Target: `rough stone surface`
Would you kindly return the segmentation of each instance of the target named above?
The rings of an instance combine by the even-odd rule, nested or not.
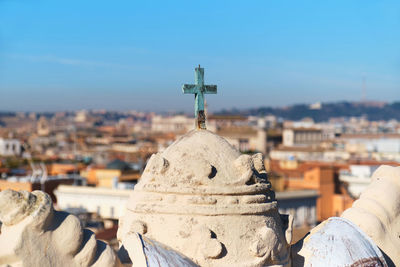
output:
[[[129,256],[129,260],[133,258],[132,266],[135,267],[175,267],[179,266],[186,267],[197,267],[197,265],[187,258],[181,254],[153,240],[151,240],[137,233],[130,233],[123,237],[123,245],[120,250],[120,255],[124,252]]]
[[[289,245],[285,238],[285,229],[277,208],[277,204],[267,178],[261,154],[251,155],[242,155],[224,139],[206,130],[194,130],[185,135],[174,143],[163,152],[153,155],[149,161],[140,181],[136,186],[127,205],[127,213],[120,223],[118,235],[122,242],[124,236],[140,231],[146,237],[159,242],[183,254],[201,266],[264,266],[268,265],[287,266],[289,262]]]
[[[321,266],[340,267],[347,266],[363,266],[386,267],[388,266],[384,258],[382,253],[370,238],[353,223],[346,219],[338,217],[332,217],[322,223],[316,227],[302,240],[292,247],[293,256],[292,261],[292,266],[306,266],[304,267]]]
[[[360,198],[354,202],[353,206],[342,214],[342,217],[351,221],[365,232],[377,245],[384,253],[387,261],[389,265],[400,266],[400,167],[382,166],[373,173],[371,184],[367,187],[365,191],[361,193]]]
[[[63,266],[120,266],[120,263],[113,250],[103,242],[96,240],[93,233],[88,230],[83,230],[77,217],[64,212],[53,211],[52,202],[48,194],[40,191],[35,191],[31,193],[24,191],[18,192],[11,190],[0,191],[0,220],[3,224],[1,229],[0,240],[0,266],[27,266],[40,267]]]

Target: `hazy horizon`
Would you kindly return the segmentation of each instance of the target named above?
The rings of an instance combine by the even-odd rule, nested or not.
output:
[[[22,112],[23,113],[28,113],[32,112],[37,113],[46,113],[69,112],[76,112],[86,110],[84,111],[97,112],[105,111],[108,112],[142,112],[149,113],[154,112],[158,114],[166,114],[170,113],[177,114],[181,113],[189,115],[193,114],[194,106],[194,101],[193,105],[186,110],[181,109],[169,110],[163,110],[161,109],[157,110],[153,108],[147,110],[143,109],[136,109],[132,108],[122,109],[90,108],[64,109],[44,110],[40,110],[6,109],[8,110],[0,108],[0,113],[5,113],[9,112],[16,113]],[[400,103],[400,101],[365,101],[367,102],[357,101],[339,100],[337,101],[324,102],[302,103],[296,103],[285,105],[274,105],[252,106],[240,108],[239,107],[223,108],[217,109],[219,110],[208,109],[209,112],[216,113],[224,111],[229,111],[236,110],[243,111],[253,109],[261,108],[265,108],[284,109],[290,107],[302,105],[310,105],[314,104],[319,103],[323,105],[332,104],[346,103],[361,104],[380,103],[384,103],[388,105],[396,103]]]

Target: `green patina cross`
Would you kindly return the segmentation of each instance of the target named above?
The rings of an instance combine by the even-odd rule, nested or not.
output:
[[[199,64],[199,68],[195,68],[195,84],[184,84],[182,87],[183,93],[188,94],[195,94],[195,115],[197,123],[197,128],[202,129],[206,129],[205,120],[206,120],[204,110],[204,94],[217,94],[217,85],[204,85],[204,68],[201,68]]]

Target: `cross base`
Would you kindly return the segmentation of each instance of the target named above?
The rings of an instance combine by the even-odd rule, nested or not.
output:
[[[206,127],[206,117],[204,111],[205,110],[202,110],[198,111],[198,114],[196,119],[196,123],[197,129],[204,129],[205,131]]]

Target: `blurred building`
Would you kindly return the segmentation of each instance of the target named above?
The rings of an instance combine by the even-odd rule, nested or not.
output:
[[[216,131],[217,135],[224,137],[228,142],[241,152],[256,151],[260,152],[265,154],[267,146],[267,134],[266,130],[247,126],[235,127],[222,127]]]
[[[304,146],[319,145],[323,140],[322,130],[321,129],[313,128],[307,128],[301,127],[303,128],[287,128],[283,130],[283,146],[287,147],[298,146]]]
[[[339,171],[348,167],[346,164],[333,164],[321,162],[295,162],[293,161],[288,164],[284,161],[276,161],[272,160],[270,163],[270,171],[276,175],[283,177],[285,182],[284,189],[289,191],[296,190],[317,190],[319,197],[316,204],[317,220],[321,221],[333,216],[339,216],[343,211],[351,206],[354,200],[347,191],[347,188],[338,180]]]
[[[131,190],[110,188],[105,188],[81,186],[72,186],[60,185],[55,192],[58,208],[75,214],[84,213],[97,213],[100,217],[110,219],[119,219],[125,212],[126,204],[128,200]]]
[[[40,136],[48,136],[50,133],[50,126],[48,120],[43,116],[41,116],[38,121],[37,124],[37,134]]]
[[[75,122],[82,123],[86,122],[87,120],[88,112],[85,110],[80,110],[82,111],[77,111],[75,115],[75,119],[74,117]]]
[[[166,133],[185,133],[193,129],[194,129],[194,122],[193,118],[190,118],[183,115],[169,116],[154,115],[151,121],[151,131],[153,132]]]
[[[279,146],[279,147],[272,149],[270,153],[270,158],[274,160],[281,160],[285,161],[288,160],[311,161],[324,161],[329,162],[338,161],[342,162],[350,159],[350,153],[346,151],[341,150],[337,150],[333,148],[329,148],[329,149],[321,147],[305,147],[301,146],[297,147],[295,146],[291,147],[287,147]]]
[[[0,138],[0,155],[3,156],[20,156],[22,151],[21,148],[21,144],[19,140],[15,139],[8,139]]]
[[[316,210],[317,200],[319,196],[318,191],[314,190],[295,190],[297,191],[292,191],[276,192],[276,198],[278,202],[278,209],[281,214],[289,214],[294,216],[293,227],[295,228],[299,228],[307,226],[312,227],[317,224],[317,214]]]
[[[373,173],[378,167],[378,165],[350,165],[349,170],[340,170],[339,180],[347,185],[348,190],[350,194],[353,198],[358,198],[363,190],[369,185],[371,181],[371,177]]]
[[[5,179],[0,179],[0,191],[3,191],[7,189],[17,190],[18,191],[22,190],[30,192],[37,190],[41,190],[49,194],[55,204],[57,200],[54,194],[54,190],[61,184],[64,184],[68,185],[72,184],[77,181],[75,179],[66,177],[67,178],[50,177],[45,180],[41,180],[33,179],[30,177],[12,177]]]
[[[81,176],[86,178],[89,185],[94,185],[99,187],[114,188],[118,186],[116,185],[120,182],[135,184],[140,177],[142,166],[133,166],[121,160],[117,159],[108,164],[104,167],[90,167],[85,170],[82,170],[80,174]]]
[[[355,157],[360,158],[380,160],[394,160],[400,163],[400,134],[389,134],[381,133],[379,134],[345,134],[340,136],[337,140],[337,142],[343,144],[345,150],[351,154]]]
[[[64,175],[76,173],[79,173],[80,170],[84,168],[83,167],[81,164],[63,163],[52,163],[47,166],[48,171],[49,175],[54,175],[52,176],[60,175]]]
[[[244,116],[234,115],[211,115],[207,117],[207,128],[211,131],[215,132],[219,129],[224,128],[236,127],[247,126],[252,126],[249,124],[249,120],[248,118]]]

